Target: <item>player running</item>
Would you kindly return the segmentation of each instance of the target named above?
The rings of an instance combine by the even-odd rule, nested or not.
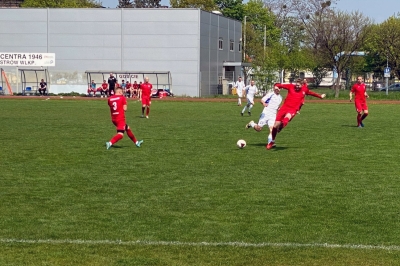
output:
[[[250,121],[246,126],[246,129],[252,127],[259,133],[265,125],[269,125],[268,126],[270,130],[268,138],[268,143],[272,141],[272,130],[274,125],[277,112],[282,101],[282,97],[280,94],[280,88],[275,85],[273,91],[266,94],[260,101],[264,108],[261,114],[257,125],[254,121]]]
[[[147,120],[149,117],[149,116],[151,101],[151,95],[152,85],[153,84],[149,83],[149,78],[145,76],[144,83],[140,85],[141,93],[142,109],[142,113],[141,117],[144,117],[144,112],[147,106],[146,115]]]
[[[241,99],[243,96],[243,91],[245,87],[245,84],[241,77],[239,76],[237,81],[234,86],[236,87],[236,91],[238,98],[238,106],[242,106]]]
[[[129,138],[134,142],[137,147],[140,147],[144,140],[137,140],[130,128],[126,123],[125,118],[125,112],[127,109],[127,103],[126,99],[123,95],[123,89],[119,87],[115,89],[115,94],[108,98],[108,104],[110,108],[112,123],[116,126],[117,130],[117,134],[108,142],[106,142],[106,148],[108,149],[117,142],[123,138],[125,131]]]
[[[310,95],[321,99],[325,98],[326,94],[320,94],[310,91],[306,85],[302,83],[302,79],[297,79],[295,84],[274,84],[279,88],[288,90],[288,94],[283,104],[279,110],[277,114],[276,119],[272,132],[272,140],[268,143],[266,147],[268,150],[275,146],[275,140],[277,133],[281,131],[295,116],[297,112],[304,103],[304,99],[306,95]]]
[[[258,92],[258,90],[254,83],[255,83],[254,80],[251,80],[250,85],[249,85],[245,87],[247,102],[247,104],[246,104],[241,112],[241,115],[242,117],[245,111],[247,107],[249,116],[251,116],[251,110],[254,105],[254,97]]]
[[[364,127],[364,125],[362,122],[368,115],[368,107],[366,102],[366,98],[370,98],[369,97],[366,91],[366,87],[361,76],[359,76],[358,78],[357,76],[357,81],[353,86],[351,90],[349,95],[350,99],[350,103],[352,100],[352,95],[354,92],[355,96],[355,104],[357,115],[357,126],[360,128]]]

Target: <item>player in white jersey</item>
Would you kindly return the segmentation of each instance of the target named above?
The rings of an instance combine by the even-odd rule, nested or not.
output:
[[[277,112],[282,101],[282,97],[280,94],[280,89],[277,87],[275,85],[273,91],[266,94],[261,100],[261,104],[263,104],[264,108],[261,114],[257,125],[254,121],[250,121],[246,126],[246,129],[252,127],[258,132],[260,132],[265,125],[269,125],[268,126],[270,130],[268,138],[268,144],[272,139],[272,131],[275,121]]]
[[[250,84],[251,85],[249,85],[245,87],[247,102],[246,106],[245,106],[241,112],[242,117],[244,113],[246,109],[247,107],[249,116],[251,116],[251,110],[254,105],[254,95],[258,93],[258,89],[257,88],[254,84],[254,80],[252,80]]]
[[[241,99],[243,96],[243,91],[245,87],[245,84],[243,80],[242,82],[242,79],[239,75],[238,80],[235,84],[236,91],[238,98],[238,106],[241,106]]]

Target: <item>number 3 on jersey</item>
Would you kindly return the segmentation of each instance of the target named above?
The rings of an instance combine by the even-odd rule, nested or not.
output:
[[[113,110],[116,111],[118,107],[117,106],[117,102],[113,102],[112,104],[113,106]]]

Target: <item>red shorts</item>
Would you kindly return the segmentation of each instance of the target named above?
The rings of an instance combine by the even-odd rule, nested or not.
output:
[[[283,121],[283,120],[286,115],[287,114],[291,114],[291,118],[292,120],[297,113],[297,110],[292,108],[289,108],[282,106],[279,110],[276,116],[276,120],[274,121]]]
[[[151,98],[149,97],[143,97],[142,95],[142,105],[145,105],[150,106],[151,102]]]
[[[125,130],[126,124],[127,123],[123,120],[119,120],[115,121],[112,121],[112,122],[116,127],[117,131],[124,130]]]
[[[369,109],[368,108],[368,107],[365,101],[355,101],[355,105],[356,109],[357,112],[361,112]]]

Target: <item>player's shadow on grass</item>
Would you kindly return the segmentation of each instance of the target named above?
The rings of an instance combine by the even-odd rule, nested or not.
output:
[[[276,151],[281,150],[285,150],[289,148],[287,147],[277,146],[271,149],[272,150],[278,150]],[[247,144],[250,146],[261,146],[265,148],[266,144],[267,143],[257,143],[255,144]]]
[[[359,127],[356,125],[350,125],[346,124],[348,125],[340,125],[343,127]]]
[[[113,145],[111,148],[111,149],[115,149],[116,148],[117,149],[124,148],[124,146]]]

